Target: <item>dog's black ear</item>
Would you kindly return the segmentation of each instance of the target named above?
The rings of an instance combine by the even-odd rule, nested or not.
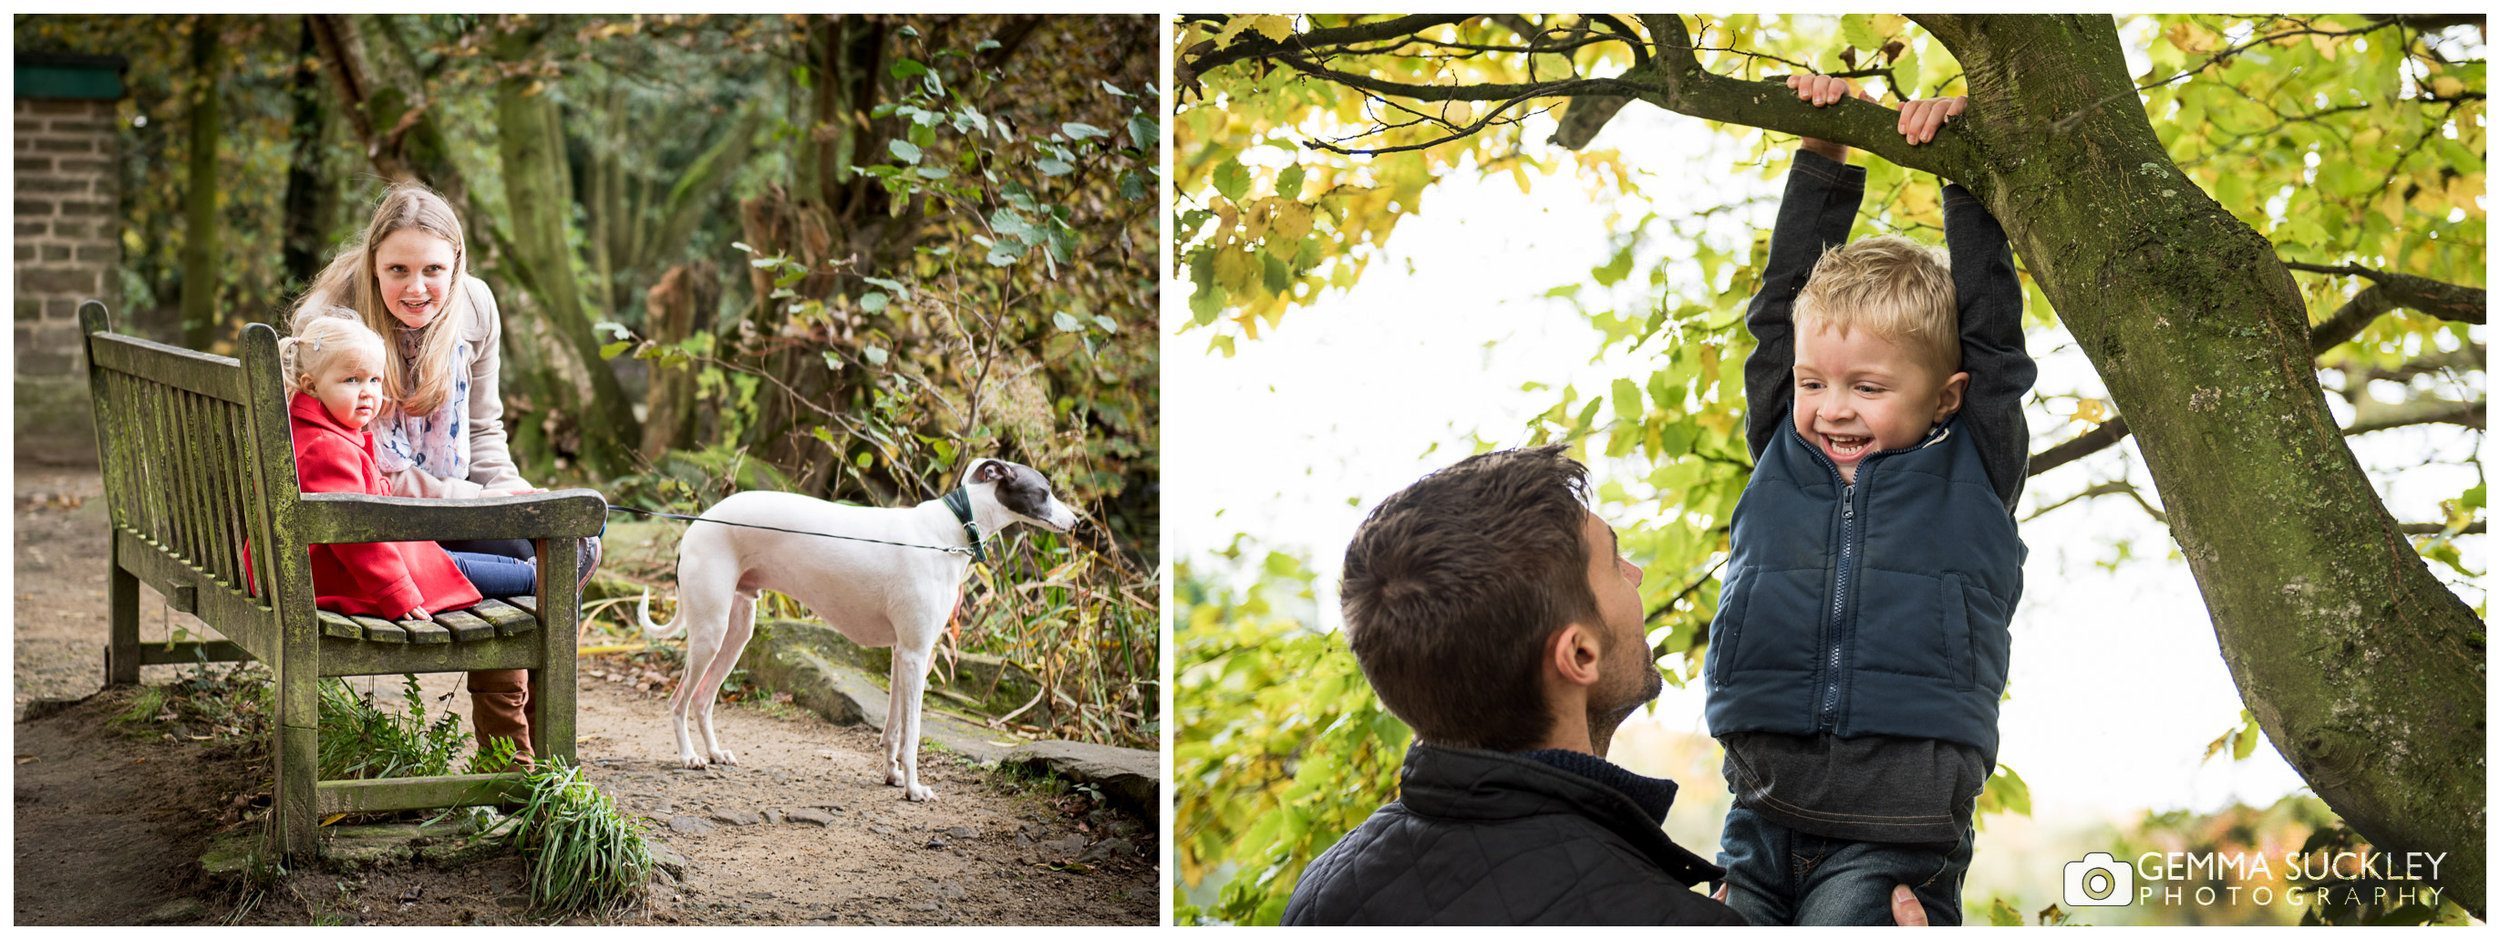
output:
[[[984,459],[974,467],[970,480],[975,483],[982,483],[993,482],[1005,478],[1008,474],[1006,467],[1002,462],[992,459]]]

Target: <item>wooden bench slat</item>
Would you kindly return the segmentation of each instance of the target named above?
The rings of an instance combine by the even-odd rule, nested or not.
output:
[[[436,622],[425,620],[409,619],[397,623],[406,632],[408,641],[413,644],[446,644],[452,641],[451,632]]]
[[[322,625],[324,635],[346,639],[360,639],[363,633],[362,629],[356,621],[341,613],[324,609],[317,611],[317,616]]]
[[[436,622],[443,628],[449,631],[453,640],[463,642],[494,637],[498,634],[493,624],[469,611],[456,610],[435,614]]]
[[[409,640],[406,631],[398,624],[378,618],[360,615],[356,615],[353,619],[364,628],[366,640],[375,642],[405,643]]]
[[[533,615],[498,599],[487,597],[469,611],[487,620],[500,635],[517,635],[529,632],[535,627],[536,621]]]
[[[533,618],[537,618],[540,613],[540,606],[536,597],[531,595],[523,595],[504,599],[511,605],[526,612]]]

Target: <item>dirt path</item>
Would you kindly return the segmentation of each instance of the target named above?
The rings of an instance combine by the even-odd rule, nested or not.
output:
[[[920,765],[939,800],[912,804],[881,782],[874,730],[831,725],[809,714],[722,708],[719,731],[743,765],[694,771],[676,768],[660,690],[642,689],[630,670],[584,662],[579,696],[579,754],[591,777],[685,863],[683,883],[661,882],[647,907],[620,920],[670,924],[1154,924],[1158,920],[1157,835],[1151,822],[1093,811],[1087,801],[1024,789],[944,753],[923,752]],[[87,697],[99,687],[104,636],[104,515],[95,474],[19,465],[16,478],[15,778],[17,919],[20,924],[204,923],[232,917],[234,899],[196,877],[196,860],[214,830],[237,823],[227,804],[267,773],[233,748],[121,738],[104,721],[128,702],[118,689],[71,707],[28,703]],[[522,922],[518,861],[505,857],[448,873],[420,866],[348,874],[300,873],[242,917],[246,922],[424,924]],[[143,638],[158,639],[175,627],[203,630],[148,593],[142,600]],[[427,706],[467,710],[456,676],[427,676]],[[173,682],[181,667],[148,667],[148,684]],[[395,680],[371,683],[385,701],[397,696]]]

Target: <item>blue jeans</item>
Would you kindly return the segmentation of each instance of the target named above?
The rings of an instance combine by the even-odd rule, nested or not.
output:
[[[450,554],[461,572],[483,597],[498,598],[533,595],[537,588],[537,575],[534,562],[493,554],[451,550]]]
[[[1908,884],[1923,904],[1931,925],[1958,925],[1962,922],[1961,887],[1971,856],[1971,830],[1964,828],[1960,842],[1949,851],[1930,846],[1838,840],[1796,832],[1740,807],[1728,812],[1717,862],[1727,870],[1728,904],[1754,925],[1892,925],[1891,898],[1895,885]]]

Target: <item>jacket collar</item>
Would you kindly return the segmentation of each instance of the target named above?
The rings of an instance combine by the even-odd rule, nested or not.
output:
[[[325,430],[352,438],[364,433],[363,429],[349,429],[337,421],[319,400],[307,392],[297,391],[292,393],[289,402],[289,416]]]
[[[1595,777],[1548,763],[1540,755],[1439,747],[1418,742],[1410,746],[1400,770],[1400,802],[1413,812],[1442,818],[1492,821],[1566,812],[1586,817],[1623,837],[1668,874],[1686,885],[1723,878],[1725,871],[1673,841],[1659,828],[1672,793],[1668,792],[1654,817],[1643,799]],[[1594,756],[1580,755],[1592,768],[1603,765],[1622,777],[1673,787],[1671,782],[1633,774]]]

